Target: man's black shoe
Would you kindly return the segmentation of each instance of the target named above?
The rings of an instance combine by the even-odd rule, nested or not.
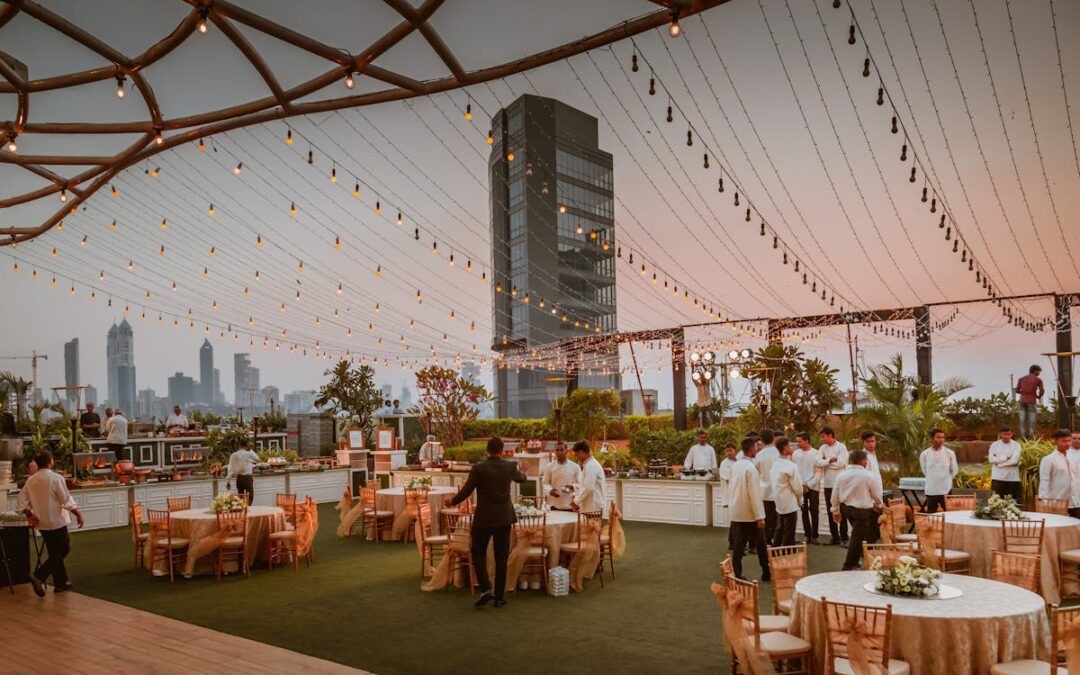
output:
[[[839,538],[833,537],[830,541],[830,545],[835,546],[840,545],[841,541]]]
[[[493,605],[496,609],[497,608],[501,607],[507,604],[507,600],[500,598],[499,599],[495,599]]]
[[[36,576],[36,575],[32,574],[30,576],[30,582],[36,595],[42,599],[45,595],[45,583]]]
[[[488,590],[483,592],[476,602],[474,603],[474,607],[480,608],[485,606],[494,599],[494,595],[492,591]]]
[[[71,591],[73,587],[72,583],[69,582],[61,586],[54,586],[54,593],[61,593]]]

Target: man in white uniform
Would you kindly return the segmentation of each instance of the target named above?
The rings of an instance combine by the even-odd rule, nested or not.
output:
[[[920,456],[920,464],[925,480],[924,491],[926,498],[925,507],[926,513],[936,513],[939,507],[942,511],[946,510],[944,496],[950,493],[953,485],[953,480],[958,472],[958,464],[954,451],[944,446],[945,438],[944,431],[935,427],[930,430],[929,434],[932,440],[932,446],[924,450]]]
[[[167,419],[166,424],[166,431],[187,431],[189,423],[187,417],[182,412],[180,405],[174,405],[173,412]]]
[[[697,444],[691,447],[684,462],[683,470],[704,470],[709,472],[710,478],[715,477],[718,468],[716,451],[711,445],[707,443],[707,432],[704,430],[700,430],[697,436]]]
[[[766,543],[772,542],[777,524],[777,517],[776,506],[770,484],[770,478],[773,465],[779,457],[779,453],[774,444],[775,435],[771,429],[763,429],[760,435],[760,440],[763,445],[758,450],[756,456],[756,464],[762,481],[762,494],[765,511],[765,528],[764,535]]]
[[[543,474],[542,481],[546,501],[553,510],[572,511],[575,487],[581,480],[581,469],[577,464],[567,459],[567,448],[564,443],[560,442],[555,445],[556,461],[547,463]]]
[[[876,539],[874,524],[882,507],[882,496],[880,484],[867,469],[866,451],[856,450],[851,453],[847,467],[838,478],[833,490],[830,503],[833,521],[838,522],[845,511],[847,519],[852,523],[852,533],[842,570],[859,570],[859,562],[862,556],[862,546],[864,542],[875,543]]]
[[[737,450],[735,444],[731,442],[726,442],[724,449],[725,457],[720,463],[718,471],[720,483],[718,487],[720,491],[722,505],[728,507],[728,495],[732,473],[737,461]],[[729,525],[728,532],[728,551],[732,550],[733,546],[733,541],[732,530]]]
[[[70,550],[70,538],[68,532],[69,512],[75,515],[79,528],[83,528],[84,520],[68,490],[64,477],[52,470],[54,461],[50,452],[44,451],[35,455],[33,460],[40,468],[27,479],[17,501],[17,507],[28,519],[31,526],[36,528],[42,536],[49,558],[30,574],[30,580],[35,593],[40,597],[45,596],[45,582],[52,576],[55,592],[65,592],[71,589],[64,561]]]
[[[437,441],[435,436],[429,434],[426,438],[425,442],[421,447],[419,451],[419,456],[422,466],[430,466],[433,464],[442,462],[444,454],[444,450],[441,444]]]
[[[836,439],[834,430],[830,426],[826,426],[821,429],[819,436],[823,444],[819,449],[821,457],[819,464],[823,469],[822,483],[824,490],[826,503],[831,504],[833,500],[832,495],[837,479],[848,463],[848,451],[845,445]],[[831,539],[830,545],[848,546],[848,521],[842,512],[838,522],[835,517],[829,520]]]
[[[1040,462],[1038,497],[1042,499],[1069,499],[1069,515],[1075,518],[1080,518],[1080,472],[1080,463],[1067,455],[1071,444],[1071,432],[1065,429],[1058,429],[1053,432],[1055,450],[1044,457]]]
[[[108,420],[107,425],[107,445],[108,449],[114,452],[117,460],[126,459],[126,447],[128,440],[128,422],[120,409],[116,409],[113,415]]]
[[[803,486],[803,494],[800,501],[805,542],[814,545],[818,544],[819,513],[820,504],[819,500],[822,469],[819,466],[820,454],[818,450],[811,445],[811,439],[809,434],[801,431],[797,436],[797,447],[792,456],[792,460],[798,468]]]
[[[992,481],[991,485],[993,492],[1003,497],[1011,496],[1018,504],[1022,503],[1022,491],[1018,464],[1020,460],[1022,449],[1021,444],[1013,439],[1013,434],[1011,427],[1005,426],[1000,429],[999,438],[989,447],[988,460],[992,467],[991,472]]]
[[[253,496],[253,470],[260,460],[257,454],[249,446],[248,438],[241,438],[238,442],[238,447],[230,456],[227,474],[226,490],[230,488],[229,479],[235,477],[237,488],[237,494],[241,496],[246,493],[248,497],[248,504],[252,504]]]
[[[743,458],[737,460],[732,472],[728,493],[729,514],[731,519],[732,543],[731,557],[734,572],[737,577],[743,579],[742,559],[748,543],[756,549],[763,581],[770,580],[766,547],[763,536],[765,524],[765,513],[761,493],[761,483],[758,471],[753,462],[756,451],[756,439],[748,437],[742,440]]]
[[[883,485],[879,462],[876,453],[876,447],[877,439],[875,431],[867,430],[861,433],[862,448],[867,454],[867,469],[875,478],[879,482],[879,487]]]
[[[770,491],[774,498],[777,515],[777,526],[771,546],[791,546],[795,544],[795,532],[803,490],[803,486],[798,468],[791,459],[793,449],[788,439],[782,436],[774,440],[779,456],[773,465],[770,476]]]
[[[1080,431],[1072,431],[1072,443],[1068,454],[1073,457],[1080,459]]]
[[[586,441],[578,441],[573,448],[582,472],[580,482],[572,503],[573,511],[588,512],[603,511],[607,505],[605,476],[601,464],[593,456]]]

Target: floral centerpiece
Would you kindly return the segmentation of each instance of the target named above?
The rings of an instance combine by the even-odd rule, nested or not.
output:
[[[538,516],[543,514],[542,510],[536,507],[532,501],[522,501],[514,505],[515,515],[518,516]]]
[[[231,493],[223,493],[216,496],[213,500],[210,507],[210,511],[214,513],[237,511],[243,510],[246,506],[245,500],[237,494]]]
[[[891,568],[883,568],[881,557],[876,557],[871,564],[870,569],[876,573],[875,590],[888,595],[915,597],[933,597],[939,594],[939,580],[942,576],[941,572],[919,565],[918,559],[908,556],[901,556],[895,566]]]
[[[414,477],[410,478],[405,488],[412,490],[417,489],[430,489],[432,485],[432,478],[427,476],[423,477]]]
[[[996,494],[992,494],[985,503],[977,506],[973,512],[974,518],[990,520],[1024,520],[1028,519],[1019,505],[1012,496],[1002,497]]]

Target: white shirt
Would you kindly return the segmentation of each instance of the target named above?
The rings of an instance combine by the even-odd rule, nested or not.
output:
[[[590,456],[581,469],[581,479],[573,501],[578,504],[579,510],[585,512],[603,511],[607,506],[605,477],[603,469],[599,461]]]
[[[813,491],[818,491],[821,481],[821,470],[818,465],[820,458],[820,452],[812,447],[807,450],[796,449],[792,456],[792,460],[798,468],[803,485]]]
[[[770,476],[770,484],[771,492],[774,498],[777,514],[782,515],[799,511],[803,491],[803,487],[798,467],[787,457],[781,456],[774,462]]]
[[[774,464],[779,457],[779,452],[774,445],[771,444],[760,449],[755,457],[755,462],[761,477],[762,497],[764,501],[774,501],[774,497],[770,484],[771,471]]]
[[[920,466],[925,478],[924,493],[929,496],[938,496],[948,494],[952,488],[953,478],[958,474],[958,463],[954,452],[948,448],[943,446],[937,450],[932,447],[925,449],[920,455]]]
[[[19,512],[29,508],[40,521],[36,527],[40,531],[55,530],[66,526],[70,523],[69,511],[76,510],[77,505],[69,493],[64,477],[50,469],[40,469],[29,477],[18,497],[17,506]]]
[[[882,495],[880,484],[867,469],[859,465],[849,465],[837,478],[836,483],[832,492],[831,507],[831,512],[837,512],[841,504],[860,509],[869,509],[882,504]]]
[[[744,457],[736,462],[733,468],[728,489],[728,501],[730,520],[734,522],[753,522],[759,520],[764,520],[764,506],[761,494],[761,483],[757,469],[749,458]]]
[[[866,450],[868,460],[867,469],[877,482],[880,490],[883,485],[883,480],[881,475],[879,462],[875,451],[873,452]]]
[[[1080,507],[1080,491],[1078,491],[1078,482],[1080,482],[1080,463],[1055,449],[1041,460],[1039,470],[1039,486],[1038,497],[1045,499],[1069,499],[1069,508]]]
[[[419,451],[419,458],[421,461],[434,462],[440,462],[444,456],[444,450],[440,442],[425,441]]]
[[[571,508],[575,492],[574,488],[580,482],[582,472],[579,466],[574,462],[567,460],[562,463],[555,461],[548,463],[543,473],[542,482],[545,497],[548,504],[552,507],[567,510]],[[559,491],[559,497],[554,497],[550,493],[553,489]]]
[[[991,476],[992,480],[1016,482],[1020,481],[1019,469],[1018,465],[1022,450],[1022,445],[1014,440],[1007,443],[999,439],[989,447],[988,460],[992,464]]]
[[[691,447],[684,462],[684,469],[701,470],[705,470],[714,473],[718,467],[716,450],[709,444],[697,444]]]
[[[128,422],[122,415],[114,414],[109,420],[107,427],[107,443],[112,444],[126,444],[128,440]]]
[[[720,486],[721,504],[725,506],[728,504],[728,494],[732,473],[737,461],[726,457],[720,463],[718,472],[721,485]]]
[[[822,485],[826,488],[831,488],[835,487],[838,477],[847,465],[848,461],[848,450],[844,444],[836,440],[832,445],[823,444],[819,450],[821,457],[818,462],[819,466],[823,467],[823,474]],[[832,463],[828,463],[831,458],[837,459]]]
[[[177,426],[182,427],[186,429],[188,426],[188,420],[185,415],[181,413],[180,415],[174,414],[170,415],[167,419],[166,428]]]
[[[260,460],[257,454],[253,450],[247,449],[238,449],[230,455],[228,470],[228,476],[247,475],[252,475],[255,466]]]

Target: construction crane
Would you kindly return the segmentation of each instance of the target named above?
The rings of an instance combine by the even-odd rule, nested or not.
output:
[[[30,360],[32,369],[31,386],[31,398],[33,403],[37,403],[36,393],[38,380],[37,373],[38,363],[38,359],[48,360],[48,356],[43,354],[39,356],[34,349],[31,356],[0,356],[0,359],[13,360]]]

